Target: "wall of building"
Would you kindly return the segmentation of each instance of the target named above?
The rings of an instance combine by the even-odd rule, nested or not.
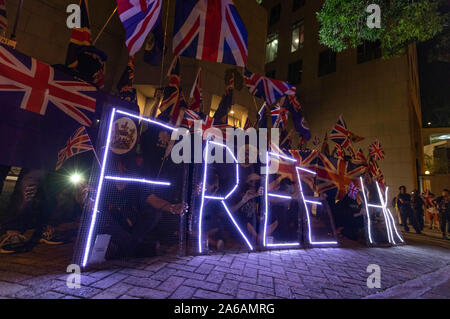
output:
[[[365,150],[377,138],[381,141],[386,153],[386,158],[379,163],[386,177],[387,184],[391,187],[391,196],[395,193],[400,185],[406,185],[409,190],[417,187],[417,170],[416,166],[417,150],[421,148],[420,126],[416,123],[418,118],[415,114],[410,92],[409,77],[409,64],[407,55],[387,60],[377,59],[360,64],[357,63],[357,49],[350,49],[338,54],[336,72],[320,77],[318,75],[319,53],[327,49],[318,42],[319,24],[315,14],[320,11],[323,1],[306,0],[305,6],[293,12],[292,7],[293,1],[264,0],[263,4],[270,15],[270,9],[281,2],[281,18],[279,22],[269,27],[268,34],[279,32],[278,58],[265,66],[267,72],[275,70],[277,79],[288,80],[288,64],[300,59],[303,59],[303,69],[302,82],[298,86],[298,93],[313,134],[318,136],[322,139],[326,131],[330,131],[339,115],[343,114],[349,128],[353,132],[367,139],[355,145]],[[291,53],[291,26],[300,19],[304,19],[305,27],[305,38],[304,47],[296,52]]]

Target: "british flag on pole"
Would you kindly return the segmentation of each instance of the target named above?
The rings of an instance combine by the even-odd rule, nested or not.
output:
[[[56,167],[56,171],[60,169],[66,160],[76,155],[89,151],[94,150],[94,148],[90,138],[84,126],[83,126],[76,130],[76,131],[68,140],[64,148],[58,152],[58,158]]]
[[[161,16],[162,0],[117,0],[117,7],[119,15],[126,32],[126,43],[131,57],[133,55],[141,49],[148,35],[154,28],[160,24]]]
[[[177,0],[176,4],[173,49],[174,54],[208,61],[235,65],[245,67],[248,54],[248,34],[240,16],[231,0]]]
[[[317,192],[322,193],[327,193],[328,196],[336,200],[340,200],[344,198],[347,193],[347,189],[351,183],[358,184],[358,178],[366,172],[366,167],[355,163],[351,161],[348,161],[336,158],[329,157],[323,154],[319,154],[318,162],[316,170],[317,176],[316,175],[317,185]]]
[[[0,44],[0,99],[1,103],[0,136],[8,136],[8,139],[0,139],[0,163],[10,163],[14,165],[25,167],[54,167],[58,145],[80,125],[90,127],[95,116],[98,116],[96,105],[97,89],[88,83],[77,81],[71,77],[33,58],[24,55]]]
[[[370,158],[375,159],[373,160],[379,161],[385,158],[385,153],[381,143],[377,140],[369,146],[369,152]]]
[[[259,75],[255,74],[251,72],[246,69],[244,76],[245,83],[249,90],[251,94],[257,97],[262,99],[269,105],[273,104],[279,99],[284,96],[295,96],[296,92],[296,87],[288,84],[284,82]],[[300,104],[298,103],[297,99],[291,98],[296,108],[300,108]]]

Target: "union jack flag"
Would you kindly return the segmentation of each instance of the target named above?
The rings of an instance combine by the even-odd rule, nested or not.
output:
[[[345,151],[342,147],[341,145],[337,144],[335,150],[335,154],[334,154],[336,158],[341,159],[345,159]]]
[[[94,149],[90,138],[84,126],[78,129],[68,140],[66,146],[58,152],[58,158],[57,163],[56,170],[59,170],[62,166],[64,162],[74,156]]]
[[[366,156],[364,154],[362,149],[360,148],[358,152],[356,154],[354,160],[356,162],[362,164],[366,166],[368,165]]]
[[[288,110],[283,107],[277,104],[276,108],[271,111],[272,122],[274,128],[285,128],[287,124],[288,118]]]
[[[160,24],[161,11],[162,5],[162,0],[117,0],[117,7],[120,18],[126,31],[126,43],[130,56],[132,56],[141,49],[148,35],[154,28]]]
[[[184,126],[190,128],[193,126],[194,126],[195,121],[203,121],[202,115],[193,110],[189,109],[187,109],[186,111],[185,109],[184,118],[182,124]]]
[[[279,101],[283,106],[286,109],[290,112],[294,126],[296,130],[300,135],[305,142],[311,140],[311,132],[308,124],[306,120],[300,107],[296,107],[295,101],[299,102],[298,101],[295,95],[284,97],[284,103],[283,99]]]
[[[0,93],[11,94],[18,92],[23,94],[18,105],[21,109],[42,115],[45,115],[50,107],[55,107],[82,125],[87,126],[91,126],[91,120],[83,111],[94,113],[96,108],[96,99],[84,93],[98,91],[95,87],[87,83],[73,80],[58,80],[55,69],[33,58],[28,58],[12,50],[0,45]]]
[[[219,135],[214,132],[210,132],[206,133],[207,129],[215,128],[221,130],[220,138],[223,140],[226,140],[226,129],[231,127],[226,124],[216,124],[215,120],[211,117],[202,113],[198,113],[192,110],[185,110],[183,122],[183,126],[190,128],[194,133],[202,131],[203,133],[203,138],[206,139],[210,136],[218,137]],[[195,124],[199,123],[202,125],[196,126]],[[209,133],[215,133],[213,134],[207,134]]]
[[[296,166],[310,170],[315,172],[317,169],[317,164],[319,152],[318,150],[309,151],[291,150],[289,151],[293,158],[297,160]],[[310,189],[306,192],[310,194],[316,192],[316,178],[314,174],[304,173],[300,173],[301,180],[307,184]]]
[[[236,65],[243,67],[246,65],[248,53],[248,33],[234,5],[232,0],[177,0],[176,5],[173,50],[174,54],[214,62]]]
[[[384,190],[385,187],[385,179],[380,167],[379,167],[377,162],[373,159],[370,159],[368,165],[368,169],[369,173],[373,180],[377,181]]]
[[[349,146],[351,142],[350,135],[350,133],[344,120],[342,115],[341,115],[338,120],[338,121],[334,126],[331,133],[330,138],[332,141],[340,145],[346,150]]]
[[[384,149],[383,148],[378,140],[377,140],[369,146],[369,156],[377,161],[384,159],[385,157]]]
[[[259,75],[253,73],[246,69],[244,76],[245,83],[249,90],[251,94],[255,96],[263,99],[268,105],[272,105],[279,99],[284,96],[295,96],[296,92],[296,87],[288,84],[284,82]],[[297,99],[291,98],[298,109],[300,105]]]
[[[201,109],[203,97],[202,96],[202,87],[201,68],[199,68],[195,82],[190,94],[190,98],[194,101],[190,104],[189,108],[194,111],[199,112]]]
[[[345,197],[348,186],[352,183],[357,184],[360,176],[365,173],[366,169],[363,165],[359,165],[352,162],[326,156],[323,154],[319,154],[318,162],[316,170],[317,174],[316,178],[317,186],[317,193],[327,193],[329,197],[339,200],[343,199]]]
[[[358,196],[359,192],[359,188],[352,182],[349,186],[348,193],[348,195],[351,199],[356,200]]]
[[[161,113],[158,118],[164,121],[167,121],[172,123],[176,123],[180,112],[180,107],[187,107],[181,87],[180,64],[180,58],[176,56],[169,70],[169,85],[164,88],[163,99],[160,108]]]
[[[0,30],[5,30],[6,32],[8,25],[7,16],[6,5],[5,0],[0,0]]]

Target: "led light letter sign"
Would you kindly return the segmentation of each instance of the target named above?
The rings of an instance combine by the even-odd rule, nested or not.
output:
[[[165,124],[143,117],[132,114],[124,111],[118,110],[114,108],[111,113],[110,118],[104,154],[103,155],[103,161],[101,166],[100,177],[98,183],[94,204],[89,226],[88,234],[83,255],[82,266],[85,268],[89,260],[89,256],[92,244],[92,241],[95,228],[99,211],[98,210],[102,197],[104,183],[110,181],[116,181],[145,184],[168,187],[171,183],[163,181],[154,181],[150,180],[124,177],[125,176],[105,176],[105,172],[107,168],[107,164],[108,156],[110,151],[112,131],[115,118],[118,114],[133,118],[137,120],[146,122],[150,125],[156,125],[175,132],[176,129]]]
[[[265,188],[265,205],[264,230],[263,243],[264,247],[275,248],[292,247],[300,246],[300,243],[296,242],[286,243],[277,243],[275,244],[267,242],[267,232],[270,209],[269,198],[272,197],[288,200],[292,200],[292,197],[280,194],[270,193],[269,190],[268,178],[269,172],[269,161],[270,157],[281,159],[293,163],[292,165],[295,165],[299,162],[295,159],[281,154],[271,152],[267,152],[266,157],[266,161],[267,165],[266,169]],[[322,203],[304,195],[301,177],[302,173],[315,175],[316,173],[310,170],[297,166],[295,166],[295,169],[297,177],[297,182],[299,189],[301,200],[304,204],[307,221],[309,245],[334,245],[338,243],[335,241],[317,241],[313,240],[313,233],[311,225],[311,218],[308,205],[322,205]]]
[[[388,199],[388,187],[386,187],[384,198],[378,182],[376,182],[377,190],[381,205],[371,204],[367,202],[367,196],[364,185],[363,179],[364,178],[360,177],[360,182],[365,204],[365,208],[367,220],[367,231],[370,244],[374,244],[374,240],[372,234],[372,225],[370,215],[370,208],[375,209],[382,209],[383,215],[385,221],[387,236],[389,243],[392,244],[404,243],[403,238],[399,234],[396,226],[395,221],[390,211],[387,207]],[[398,241],[394,238],[396,237]]]
[[[203,253],[203,216],[205,212],[205,199],[210,200],[215,200],[221,202],[227,214],[235,227],[251,251],[253,247],[237,223],[229,209],[225,201],[235,192],[239,185],[239,165],[237,160],[233,153],[228,146],[212,141],[208,140],[206,144],[204,169],[203,176],[202,191],[200,211],[199,217],[198,242],[198,249],[199,253]],[[208,174],[209,158],[209,153],[210,147],[214,147],[213,146],[225,149],[228,153],[233,159],[235,164],[236,170],[236,184],[225,197],[221,197],[211,196],[206,193],[206,183]]]

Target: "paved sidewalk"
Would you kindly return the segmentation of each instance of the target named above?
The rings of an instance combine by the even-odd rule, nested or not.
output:
[[[83,273],[81,289],[69,289],[66,285],[68,260],[72,249],[70,245],[52,247],[39,245],[32,252],[20,255],[0,256],[0,297],[5,298],[218,298],[361,298],[369,296],[399,298],[405,297],[422,298],[450,298],[450,285],[448,278],[450,271],[450,255],[448,249],[422,245],[387,248],[368,248],[352,243],[347,243],[345,248],[304,249],[296,250],[186,257],[173,256],[110,262],[101,268]],[[377,264],[381,266],[381,277],[382,289],[369,289],[366,284],[367,276],[366,269],[369,264]],[[407,291],[408,295],[398,294],[398,291]]]

